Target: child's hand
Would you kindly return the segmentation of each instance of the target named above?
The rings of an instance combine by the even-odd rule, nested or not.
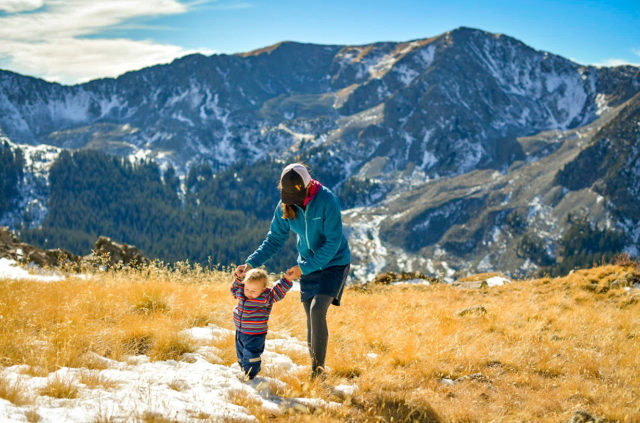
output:
[[[294,279],[298,279],[302,274],[302,273],[299,266],[297,265],[287,270],[285,274],[285,278],[289,281],[293,281]]]

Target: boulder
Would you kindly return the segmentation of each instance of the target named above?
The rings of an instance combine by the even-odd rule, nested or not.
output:
[[[92,262],[109,267],[122,266],[138,267],[148,265],[150,261],[141,253],[137,247],[123,243],[123,244],[118,243],[105,236],[100,236],[94,246],[93,252],[88,259]]]
[[[465,289],[477,289],[484,288],[488,287],[488,284],[486,280],[478,281],[457,281],[459,280],[452,282],[452,286]]]
[[[437,278],[430,277],[424,274],[417,272],[403,272],[399,273],[391,272],[384,272],[377,275],[371,282],[375,284],[382,284],[387,285],[395,282],[399,282],[420,279],[424,280],[430,283],[437,283],[439,282]]]
[[[580,410],[575,412],[571,419],[567,423],[606,423],[609,421],[604,419],[593,416],[582,410]]]
[[[20,242],[18,238],[12,233],[8,227],[0,227],[0,258],[6,258],[24,263],[33,263],[40,267],[58,267],[62,265],[72,265],[74,269],[77,269],[80,262],[80,258],[67,250],[57,249],[43,250],[29,244]]]
[[[488,312],[487,311],[485,307],[481,305],[477,305],[465,309],[458,312],[457,315],[462,317],[463,316],[472,314],[475,315],[484,315]]]
[[[4,245],[5,246],[10,246],[15,244],[19,242],[17,237],[12,233],[8,227],[0,226],[0,251],[2,251]]]

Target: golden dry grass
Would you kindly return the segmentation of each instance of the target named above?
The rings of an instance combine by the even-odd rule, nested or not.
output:
[[[282,417],[261,411],[256,403],[243,403],[260,421],[352,421],[515,422],[567,422],[576,410],[583,410],[603,418],[625,422],[640,421],[640,292],[624,290],[625,274],[636,270],[633,265],[623,266],[608,265],[575,272],[563,278],[529,280],[498,287],[469,290],[444,285],[418,286],[368,286],[367,290],[347,289],[341,307],[329,310],[330,337],[327,364],[331,371],[325,383],[309,380],[306,374],[275,374],[288,388],[274,387],[274,394],[287,398],[316,397],[344,404],[341,408],[308,410],[292,408]],[[100,368],[100,363],[89,352],[121,361],[130,354],[146,354],[153,360],[175,359],[197,348],[178,334],[181,330],[210,323],[232,330],[231,310],[235,304],[229,293],[230,273],[185,266],[176,271],[154,266],[144,270],[97,273],[89,281],[72,278],[56,283],[0,281],[0,365],[28,364],[33,374],[45,375],[62,367]],[[306,337],[304,313],[297,293],[292,293],[273,307],[269,337],[287,333],[303,341]],[[230,334],[215,341],[223,365],[236,362],[234,339]],[[353,397],[338,395],[329,387],[345,383],[359,386]],[[79,380],[87,386],[109,385],[88,373]],[[308,364],[308,359],[298,353],[289,353],[296,363]],[[68,395],[60,384],[50,392]],[[142,419],[162,421],[162,416],[148,415]],[[476,306],[475,312],[459,313]]]
[[[78,388],[75,382],[72,378],[55,375],[53,377],[49,378],[45,387],[41,390],[40,394],[56,398],[63,398],[72,399],[78,397]]]
[[[4,399],[18,406],[26,405],[32,402],[31,399],[27,393],[24,384],[19,380],[11,380],[4,376],[0,376],[0,398]]]

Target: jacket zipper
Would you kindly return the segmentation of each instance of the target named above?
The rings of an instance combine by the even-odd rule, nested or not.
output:
[[[305,225],[305,238],[308,249],[314,254],[315,254],[314,250],[310,248],[308,237],[308,232],[307,219],[306,210],[302,209]]]

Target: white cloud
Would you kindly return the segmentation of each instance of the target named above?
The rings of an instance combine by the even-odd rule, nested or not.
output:
[[[0,10],[9,13],[15,13],[35,10],[43,6],[44,0],[0,0]]]
[[[619,66],[627,65],[636,66],[640,66],[640,63],[635,63],[627,60],[613,58],[609,59],[608,59],[603,62],[594,64],[596,66],[612,67]]]
[[[137,41],[126,39],[115,39],[83,38],[117,26],[129,20],[136,18],[185,13],[190,6],[175,0],[44,0],[44,9],[26,14],[13,14],[0,18],[0,56],[5,58],[9,68],[17,72],[39,76],[52,81],[75,83],[101,77],[113,77],[128,71],[159,63],[165,63],[195,51],[174,45],[157,43],[151,40]],[[28,3],[34,5],[36,1],[25,1],[9,0],[17,8]],[[211,50],[199,50],[209,55]],[[7,2],[2,0],[3,7]]]

